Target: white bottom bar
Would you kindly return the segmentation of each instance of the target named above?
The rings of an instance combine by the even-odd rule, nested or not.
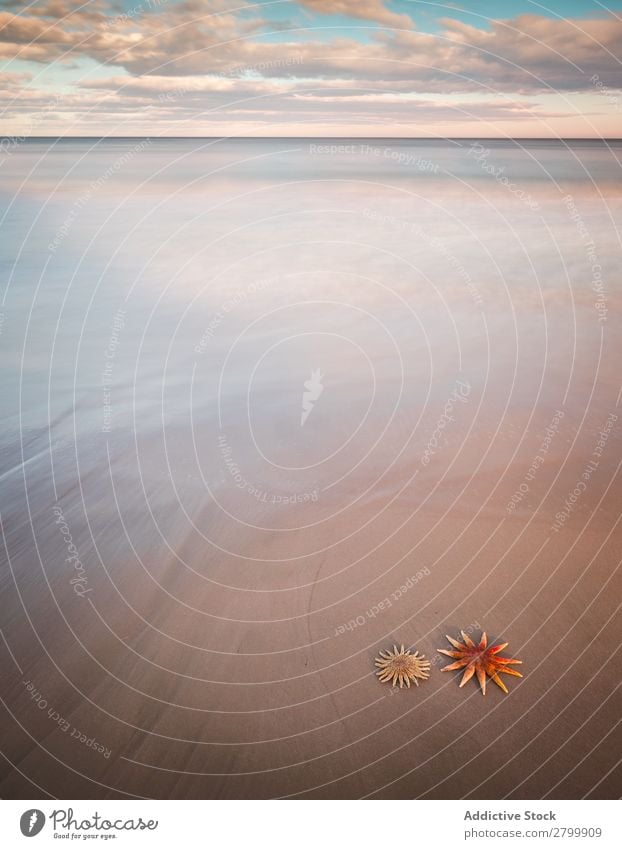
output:
[[[0,802],[0,844],[4,847],[39,847],[93,844],[121,847],[216,847],[224,849],[259,846],[274,849],[334,849],[341,846],[376,849],[398,839],[405,847],[424,846],[434,849],[464,847],[563,847],[618,849],[622,844],[622,829],[620,825],[620,802],[614,801],[368,801],[175,801],[6,801]]]

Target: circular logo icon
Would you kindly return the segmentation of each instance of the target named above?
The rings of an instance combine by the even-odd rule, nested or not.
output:
[[[45,815],[41,810],[35,809],[29,809],[23,813],[20,819],[20,828],[23,835],[29,837],[39,834],[45,823]]]

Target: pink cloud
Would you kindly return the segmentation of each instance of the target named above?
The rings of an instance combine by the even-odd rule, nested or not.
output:
[[[410,29],[413,25],[412,19],[407,14],[398,14],[389,10],[381,0],[300,0],[301,5],[307,7],[313,11],[328,15],[344,15],[355,18],[367,20],[393,27]]]
[[[78,114],[80,120],[97,121],[97,115],[128,117],[134,109],[146,123],[203,121],[209,126],[215,121],[252,124],[263,111],[265,123],[319,120],[322,124],[416,126],[435,120],[460,123],[469,107],[466,98],[461,106],[442,100],[448,94],[478,93],[482,101],[470,105],[479,118],[524,124],[546,116],[531,97],[548,92],[597,92],[590,79],[595,73],[610,90],[622,89],[622,71],[617,55],[622,38],[622,21],[612,16],[601,20],[560,20],[531,15],[492,22],[486,31],[449,18],[442,20],[444,29],[436,35],[397,25],[399,17],[382,3],[369,0],[303,0],[308,8],[328,14],[346,14],[397,28],[369,30],[370,38],[365,42],[310,28],[308,40],[266,41],[256,37],[269,22],[232,13],[233,0],[187,0],[181,3],[162,3],[157,12],[106,18],[104,1],[80,9],[66,0],[50,0],[35,7],[23,4],[23,14],[0,13],[0,57],[35,61],[43,74],[50,64],[61,61],[65,67],[82,56],[115,68],[114,75],[104,80],[75,77],[71,94],[62,94],[67,115]],[[5,74],[2,86],[6,116],[25,116],[40,95],[33,94],[36,76],[31,83]],[[599,98],[600,113],[613,112],[612,99]],[[551,110],[553,120],[569,119],[570,111]],[[506,102],[493,100],[497,92],[512,95]],[[435,106],[420,97],[433,94]]]

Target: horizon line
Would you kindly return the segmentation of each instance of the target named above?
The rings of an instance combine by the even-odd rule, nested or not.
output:
[[[190,135],[152,136],[147,133],[134,135],[62,135],[20,136],[16,134],[6,134],[5,138],[20,138],[24,141],[33,140],[92,139],[130,139],[175,140],[207,139],[214,140],[241,140],[296,139],[309,140],[313,139],[338,141],[343,140],[353,141],[360,140],[423,141],[471,141],[475,140],[489,142],[494,141],[513,142],[536,141],[561,142],[576,141],[611,142],[622,142],[622,137],[567,136],[563,137],[553,136],[526,136],[522,137],[486,136],[347,136],[341,135],[333,136],[277,135]]]

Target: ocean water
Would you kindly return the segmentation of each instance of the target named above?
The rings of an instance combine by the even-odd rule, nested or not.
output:
[[[488,403],[500,405],[510,380],[512,403],[533,404],[536,375],[543,357],[562,383],[581,366],[574,360],[584,343],[592,352],[619,317],[620,143],[530,141],[523,143],[453,141],[255,139],[227,140],[27,140],[2,161],[2,250],[4,419],[1,470],[10,474],[23,462],[76,446],[96,468],[105,458],[106,446],[173,433],[173,475],[181,472],[185,486],[224,488],[237,501],[215,434],[225,438],[250,484],[282,496],[341,486],[336,481],[381,449],[390,415],[435,412],[459,374],[503,393],[489,393]],[[324,376],[322,400],[304,428],[299,425],[303,385],[318,368]],[[150,458],[142,473],[167,480],[171,470]]]
[[[145,793],[145,775],[119,756],[202,772],[201,751],[189,755],[179,739],[232,744],[299,734],[362,710],[347,728],[352,740],[385,726],[369,671],[374,650],[385,640],[419,640],[428,656],[448,629],[486,620],[492,633],[511,635],[537,679],[542,646],[564,637],[573,658],[608,621],[610,592],[582,625],[581,615],[611,578],[616,563],[604,544],[620,514],[620,397],[622,142],[299,139],[89,139],[24,141],[0,161],[0,247],[2,422],[0,441],[0,514],[6,549],[0,576],[8,641],[24,647],[17,659],[39,688],[114,751],[113,759],[79,766],[118,793]],[[311,790],[323,775],[285,771],[260,784],[202,784],[150,772],[150,793],[276,795]],[[227,748],[210,750],[209,770],[220,775],[286,766],[291,752],[284,743],[228,759]],[[418,717],[423,734],[442,753],[435,720],[455,696],[449,676],[434,676],[438,707]],[[341,747],[340,735],[306,738],[296,756],[313,759]],[[546,718],[557,713],[578,690],[575,670],[546,701]],[[335,775],[360,770],[377,752],[353,750],[333,763]],[[542,692],[526,678],[514,707],[528,713]],[[346,786],[350,796],[369,792],[394,774],[388,772]],[[480,734],[482,746],[511,721],[499,714]],[[455,768],[440,755],[428,782],[435,785]],[[533,768],[521,762],[510,776],[509,790]],[[77,769],[80,753],[64,751],[61,733],[58,754]],[[573,596],[587,563],[597,573]],[[390,745],[409,740],[413,730],[393,730]],[[6,696],[21,711],[20,682]],[[469,793],[473,771],[452,792]],[[394,719],[410,707],[390,699]],[[56,781],[53,763],[37,774]],[[528,784],[532,799],[547,788]],[[50,731],[29,725],[37,740]]]

